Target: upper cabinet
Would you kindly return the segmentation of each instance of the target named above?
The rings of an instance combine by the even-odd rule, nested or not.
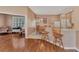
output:
[[[60,15],[60,20],[61,28],[65,28],[69,29],[73,28],[72,16],[72,12],[67,13],[62,15]]]
[[[53,23],[53,27],[55,27],[63,29],[72,29],[74,24],[73,25],[72,18],[72,12],[67,12],[69,13],[61,14],[60,15],[60,19],[59,20],[55,20]]]
[[[41,18],[37,18],[36,23],[36,25],[44,25],[48,24],[48,18],[44,17],[39,17]]]

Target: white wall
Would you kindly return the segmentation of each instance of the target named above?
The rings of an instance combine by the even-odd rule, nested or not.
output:
[[[76,32],[77,31],[73,30],[65,29],[67,30],[62,30],[63,36],[63,42],[65,49],[72,49],[76,48]]]

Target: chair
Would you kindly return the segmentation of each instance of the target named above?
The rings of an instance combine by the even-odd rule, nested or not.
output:
[[[64,49],[62,38],[63,34],[61,34],[61,30],[58,28],[53,28],[53,34],[54,38],[53,42],[55,45],[58,44],[60,48],[61,47]],[[54,46],[54,48],[55,48],[55,47]]]
[[[41,34],[41,39],[48,40],[48,32],[46,31],[42,31]]]
[[[48,38],[48,32],[44,30],[47,28],[44,26],[40,26],[40,24],[37,28],[37,32],[41,35],[41,39],[47,40]]]

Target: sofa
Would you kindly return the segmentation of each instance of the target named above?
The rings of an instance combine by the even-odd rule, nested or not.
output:
[[[8,33],[9,28],[7,27],[0,27],[0,34],[3,33]]]

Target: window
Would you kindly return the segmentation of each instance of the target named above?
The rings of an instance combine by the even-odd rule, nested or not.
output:
[[[21,16],[12,16],[12,28],[23,27],[24,27],[25,19],[25,17]]]

